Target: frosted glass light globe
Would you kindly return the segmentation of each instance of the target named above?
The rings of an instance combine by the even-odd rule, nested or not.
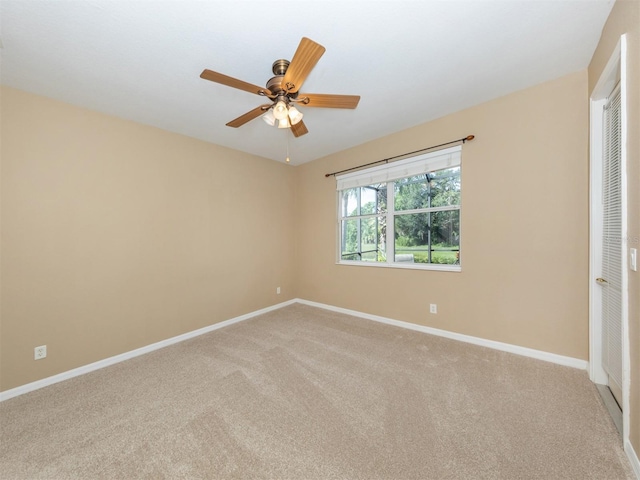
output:
[[[287,117],[288,113],[287,105],[282,101],[278,101],[274,107],[273,110],[274,117],[279,120],[281,120]]]

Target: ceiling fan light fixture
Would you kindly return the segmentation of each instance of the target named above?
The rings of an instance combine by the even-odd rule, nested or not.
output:
[[[289,122],[286,116],[282,119],[279,119],[278,128],[281,129],[285,128],[289,128],[290,126]]]
[[[265,122],[266,123],[271,126],[274,126],[275,124],[276,119],[273,113],[272,109],[269,109],[263,116],[262,114],[262,118]]]
[[[291,125],[295,125],[301,121],[303,117],[303,114],[293,106],[291,106],[290,105],[288,114],[290,121]]]
[[[273,114],[275,118],[279,120],[286,119],[288,114],[288,110],[287,106],[285,102],[281,100],[279,100],[273,108]]]

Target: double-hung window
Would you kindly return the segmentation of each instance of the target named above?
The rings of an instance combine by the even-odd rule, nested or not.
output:
[[[339,201],[338,224],[338,262],[342,264],[357,264],[460,271],[460,184],[461,145],[435,152],[424,154],[387,164],[338,176],[337,183]]]

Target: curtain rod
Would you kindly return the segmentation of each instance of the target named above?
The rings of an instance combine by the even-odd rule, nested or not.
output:
[[[339,174],[344,173],[374,165],[381,163],[387,163],[392,160],[428,150],[456,143],[462,142],[463,144],[474,139],[476,137],[473,135],[469,135],[463,138],[437,145],[398,155],[384,159],[372,162],[354,167],[330,173],[326,174],[325,173],[325,177],[335,176]]]

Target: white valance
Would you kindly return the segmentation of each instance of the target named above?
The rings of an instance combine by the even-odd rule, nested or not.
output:
[[[428,173],[437,170],[459,166],[461,163],[461,154],[462,146],[458,145],[453,147],[423,154],[394,162],[336,176],[337,182],[337,190],[341,190],[388,182],[394,180]]]

